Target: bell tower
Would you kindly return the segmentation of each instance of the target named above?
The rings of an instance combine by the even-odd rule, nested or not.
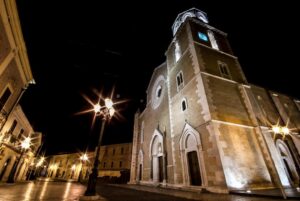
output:
[[[256,138],[254,128],[255,124],[247,105],[249,86],[237,58],[233,53],[227,38],[227,34],[209,25],[206,13],[196,8],[192,8],[179,14],[172,25],[173,39],[166,53],[168,76],[170,122],[173,144],[180,143],[185,145],[178,149],[178,145],[173,147],[174,159],[177,165],[174,176],[177,183],[191,184],[190,169],[186,168],[191,166],[190,160],[198,161],[197,171],[200,172],[199,183],[204,186],[210,186],[210,191],[225,192],[229,189],[239,189],[249,186],[255,186],[263,183],[267,186],[271,184],[270,176]],[[191,159],[189,154],[194,145],[184,137],[183,130],[188,127],[194,129],[194,136],[199,136],[196,152]],[[174,153],[182,153],[180,156]]]

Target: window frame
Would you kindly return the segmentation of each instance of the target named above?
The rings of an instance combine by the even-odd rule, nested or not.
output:
[[[207,35],[208,37],[212,48],[216,50],[219,50],[219,47],[213,31],[209,30],[207,30]]]
[[[176,74],[176,80],[177,92],[181,90],[184,86],[184,83],[183,74],[182,70],[180,71]]]
[[[228,79],[232,79],[232,77],[228,66],[225,62],[219,61],[218,62],[218,66],[221,77]]]
[[[183,98],[181,102],[181,111],[184,112],[188,109],[187,99],[185,98]],[[183,109],[183,102],[185,105],[185,109]]]
[[[13,133],[16,128],[18,123],[16,119],[14,119],[8,131],[8,133],[14,134]]]

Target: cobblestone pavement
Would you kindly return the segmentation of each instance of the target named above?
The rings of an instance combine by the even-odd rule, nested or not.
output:
[[[182,191],[148,187],[149,188],[127,185],[99,185],[97,188],[97,192],[104,198],[109,201],[189,201],[193,200],[210,201],[261,201],[282,200],[284,199],[269,197],[253,197],[236,195],[201,193],[195,193]],[[52,182],[37,181],[33,182],[10,184],[0,183],[0,201],[39,201],[37,200],[46,201],[77,201],[84,192],[86,188],[85,186],[78,183],[64,182]],[[299,200],[298,198],[293,200]]]

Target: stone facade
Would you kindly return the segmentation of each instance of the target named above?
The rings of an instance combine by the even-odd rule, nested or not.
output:
[[[91,173],[92,162],[91,158],[92,159],[94,154],[93,152],[89,152],[88,154],[87,152],[88,160],[84,162],[85,161],[79,160],[82,155],[81,153],[77,153],[61,154],[53,155],[46,157],[47,165],[47,177],[54,179],[54,178],[58,179],[69,180],[79,180],[79,178],[82,180],[86,180],[88,177],[90,171]]]
[[[149,184],[188,189],[200,189],[204,188],[212,192],[220,192],[225,193],[231,190],[245,190],[262,188],[289,187],[299,187],[299,157],[299,126],[300,120],[299,101],[285,95],[268,91],[262,88],[248,83],[237,58],[233,54],[227,39],[227,34],[207,24],[206,14],[197,9],[191,9],[178,15],[173,26],[174,37],[166,53],[166,62],[157,67],[154,71],[147,90],[147,104],[145,109],[135,115],[134,127],[131,174],[131,183]],[[274,125],[288,126],[290,133],[285,135],[271,132]]]
[[[0,180],[6,181],[11,170],[16,161],[20,159],[19,166],[16,173],[18,176],[15,177],[16,180],[21,180],[25,179],[25,173],[28,169],[28,165],[33,159],[34,155],[41,144],[41,134],[33,131],[31,126],[21,108],[18,104],[28,85],[34,83],[32,74],[28,59],[26,48],[21,29],[15,0],[0,0]],[[20,144],[25,137],[34,137],[34,144],[26,151],[25,156],[21,157],[21,153]],[[14,128],[15,129],[9,130],[15,120],[17,123]]]
[[[62,179],[68,180],[69,179],[78,180],[79,178],[83,180],[88,179],[89,174],[93,168],[95,153],[90,151],[87,155],[88,155],[89,160],[83,163],[80,159],[81,153],[60,154],[56,155],[52,155],[47,157],[48,165],[48,172],[47,176],[51,178]],[[131,151],[132,143],[124,143],[120,144],[104,145],[100,147],[100,154],[99,159],[100,163],[98,169],[99,167],[98,177],[121,177],[122,174],[129,174],[130,169],[131,165]]]
[[[0,163],[0,181],[7,181],[14,164],[19,160],[20,160],[15,176],[15,180],[26,180],[29,172],[30,165],[34,162],[36,154],[41,144],[42,140],[42,134],[34,131],[29,122],[20,105],[18,105],[11,114],[6,122],[5,126],[3,128],[3,135],[1,140]],[[22,154],[21,142],[28,137],[30,137],[30,148],[28,149]]]
[[[17,104],[21,97],[23,93],[26,89],[30,83],[34,83],[27,55],[26,47],[23,38],[17,10],[16,4],[14,0],[0,0],[0,133],[10,113]]]

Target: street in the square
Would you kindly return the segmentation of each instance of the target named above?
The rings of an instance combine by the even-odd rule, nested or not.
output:
[[[244,196],[229,194],[196,193],[183,191],[169,190],[158,188],[145,188],[141,186],[129,185],[97,185],[97,193],[103,198],[108,201],[189,201],[193,200],[204,201],[266,201],[283,200],[282,198],[269,196],[270,197],[262,196]],[[78,201],[83,194],[86,188],[85,186],[79,183],[75,182],[31,181],[33,182],[22,182],[14,184],[0,184],[0,201]],[[288,200],[295,201],[300,199],[290,199]]]

